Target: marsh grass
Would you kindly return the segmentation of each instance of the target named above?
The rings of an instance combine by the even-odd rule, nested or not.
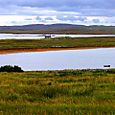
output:
[[[58,38],[52,39],[54,38],[50,39],[40,39],[36,40],[32,39],[22,40],[24,39],[17,40],[13,39],[9,40],[0,40],[0,49],[21,49],[26,48],[24,49],[39,48],[50,48],[59,47],[57,46],[62,47],[60,46],[65,47],[104,47],[115,46],[115,37],[107,37],[97,38],[94,37],[90,38]]]
[[[52,71],[47,71],[33,72],[13,73],[1,72],[0,75],[0,114],[7,115],[7,114],[18,115],[39,115],[37,114],[44,115],[64,115],[62,114],[68,115],[72,115],[76,114],[83,115],[83,114],[92,115],[102,114],[107,115],[115,114],[115,71],[114,69],[112,70],[74,70]]]

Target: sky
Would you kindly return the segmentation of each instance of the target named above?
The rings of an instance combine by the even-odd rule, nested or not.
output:
[[[111,25],[115,26],[115,0],[0,0],[0,26],[17,25],[37,24],[46,24],[63,23],[81,25]]]

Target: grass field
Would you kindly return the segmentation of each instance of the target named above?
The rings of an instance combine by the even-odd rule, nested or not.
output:
[[[68,38],[59,38],[51,39],[47,39],[31,40],[33,39],[29,40],[0,40],[0,49],[15,49],[20,48],[18,49],[24,48],[28,48],[26,49],[31,48],[52,48],[60,46],[65,47],[110,47],[115,46],[115,37],[106,37],[104,38],[72,38],[74,39]]]
[[[47,71],[33,72],[11,73],[0,73],[0,115],[77,115],[114,115],[115,113],[115,70],[65,70],[61,71]]]

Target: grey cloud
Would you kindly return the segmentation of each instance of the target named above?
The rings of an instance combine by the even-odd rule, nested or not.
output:
[[[77,18],[78,21],[84,21],[88,19],[85,17],[80,16],[78,17]]]
[[[98,19],[93,19],[92,21],[95,23],[100,23],[100,20]]]
[[[46,22],[48,19],[50,21],[54,19],[51,17],[47,17],[45,18]]]
[[[48,21],[52,21],[55,20],[51,17],[47,17],[43,18],[44,17],[37,16],[36,19],[37,21],[45,23]]]
[[[28,20],[29,21],[34,19],[31,18],[27,18],[24,20]]]
[[[57,15],[57,19],[63,21],[73,21],[71,22],[77,21],[81,21],[82,22],[86,20],[88,18],[81,16],[76,16],[78,17],[71,15],[60,16],[62,15],[58,16]]]
[[[42,19],[39,15],[38,17],[37,15],[36,20],[41,21],[42,21]]]
[[[89,16],[90,18],[91,16],[100,17],[114,17],[115,15],[115,0],[0,0],[0,15],[15,15],[17,16],[22,15],[26,17],[27,16],[37,16],[36,20],[39,22],[53,22],[54,18],[51,17],[55,17],[59,20],[58,21],[67,21],[74,23],[74,22],[83,23],[87,22],[90,23],[90,22],[91,21],[87,21]],[[93,19],[91,22],[98,23],[96,24],[100,23],[100,21],[99,19]],[[28,18],[24,20],[27,20],[29,23],[31,19],[28,19]],[[42,16],[47,16],[44,18],[42,18]],[[112,22],[111,19],[110,21]],[[102,20],[101,21],[102,23]]]
[[[55,8],[58,9],[63,9],[64,7],[67,8],[71,8],[75,7],[76,9],[83,8],[89,9],[96,8],[103,9],[104,7],[104,9],[108,8],[112,9],[113,8],[114,10],[114,6],[115,0],[71,0],[73,1],[67,0],[63,0],[59,1],[61,0],[56,1],[52,0],[30,0],[32,1],[28,0],[16,0],[18,1],[14,0],[16,1],[12,0],[0,0],[0,3],[3,4],[7,3],[9,4],[22,6],[35,7],[40,7],[44,8],[42,7],[47,7],[55,9]]]
[[[14,21],[11,21],[12,24],[16,24],[18,22]]]
[[[36,19],[36,21],[41,23],[45,23],[47,21],[45,19],[39,16],[37,16]]]
[[[4,9],[10,6],[11,7],[15,6],[15,9],[14,10],[10,10],[9,8],[9,13],[14,11],[17,10],[16,7],[20,7],[20,11],[22,7],[26,7],[37,8],[49,9],[61,12],[63,11],[64,12],[79,12],[80,15],[87,15],[85,16],[92,15],[97,15],[95,16],[101,15],[110,16],[111,14],[111,16],[115,15],[114,11],[115,9],[115,0],[63,0],[59,1],[61,0],[56,1],[52,0],[0,0],[0,7]]]
[[[57,16],[57,19],[63,21],[75,21],[76,19],[76,17],[74,16],[68,16],[70,15],[63,16],[59,15],[61,16]]]

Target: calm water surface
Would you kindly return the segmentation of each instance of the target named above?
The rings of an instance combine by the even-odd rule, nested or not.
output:
[[[0,34],[0,39],[41,39],[45,38],[45,35],[43,34]],[[52,34],[52,36],[51,34],[52,38],[63,37],[115,37],[115,34],[105,35],[107,34],[103,35],[89,35],[75,34],[67,34],[69,35],[65,34]]]
[[[111,64],[111,68],[115,68],[115,48],[101,48],[99,49],[95,49],[77,50],[72,50],[60,51],[56,51],[38,52],[23,53],[5,54],[1,54],[0,57],[0,66],[5,65],[17,65],[22,67],[24,71],[25,70],[29,71],[34,70],[55,70],[72,69],[95,69],[104,68],[103,65]]]

